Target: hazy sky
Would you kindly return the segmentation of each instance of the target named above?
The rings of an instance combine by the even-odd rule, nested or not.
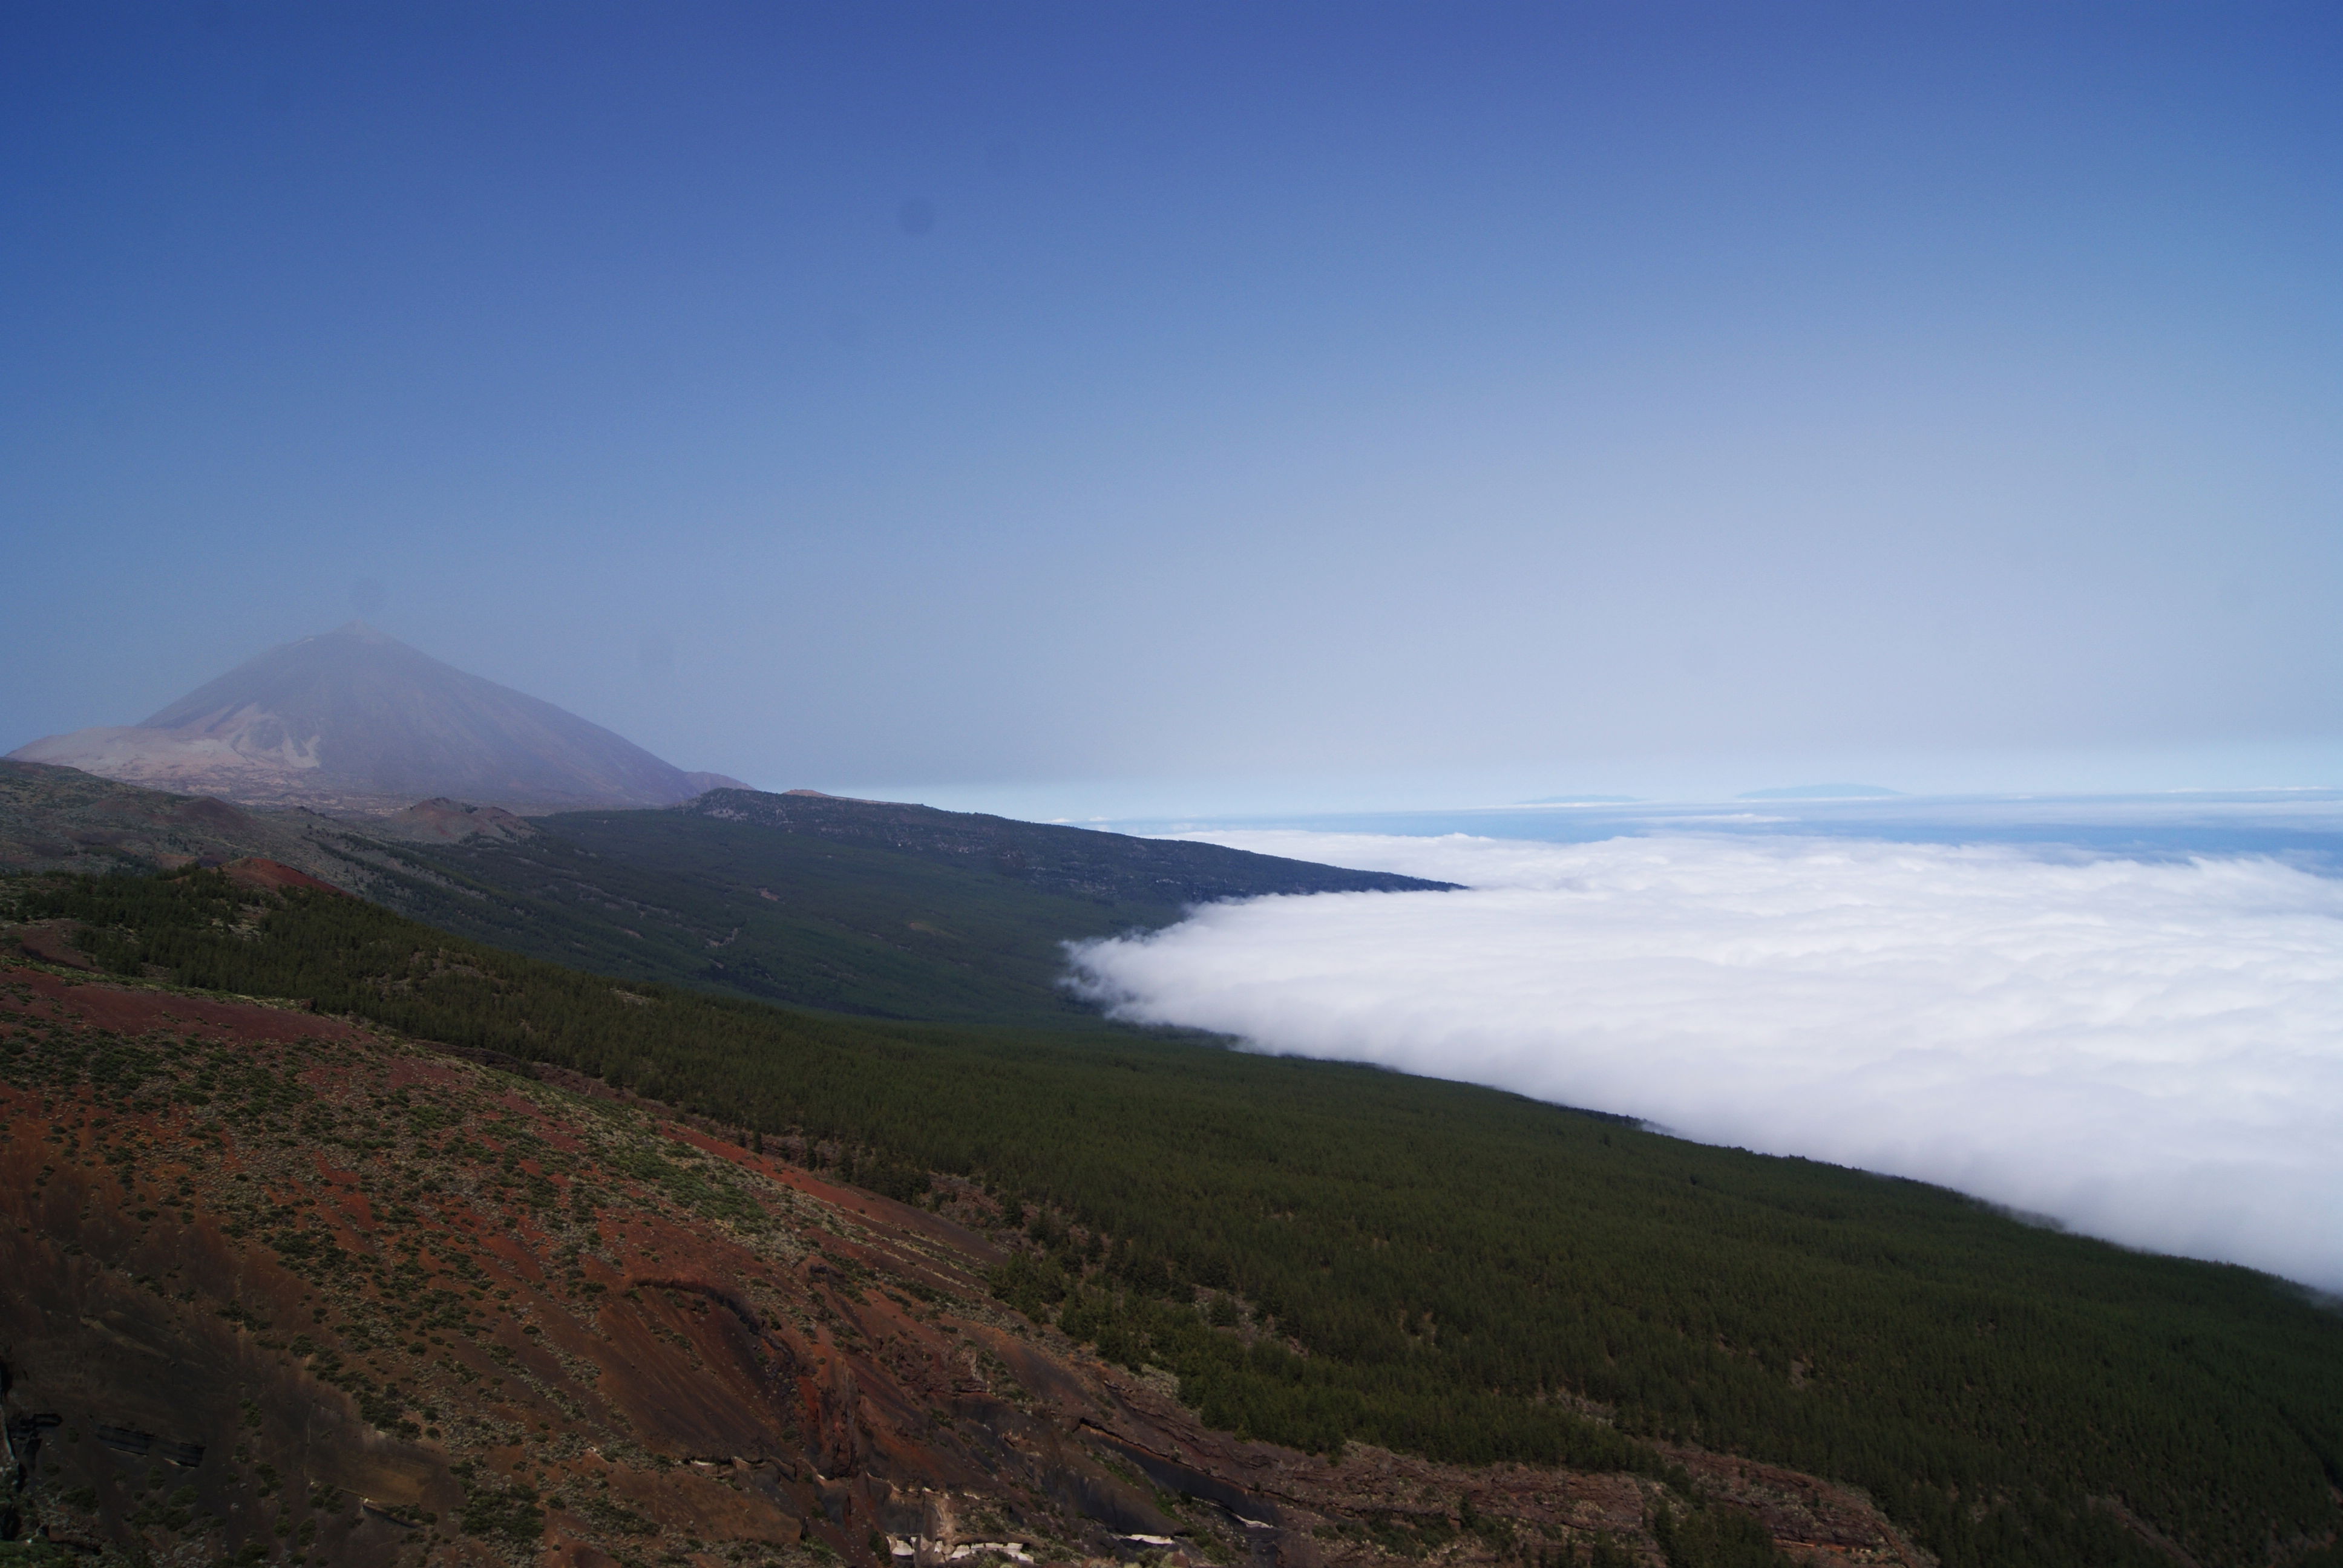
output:
[[[256,650],[358,615],[438,656],[608,724],[675,761],[765,783],[1004,790],[1045,779],[1486,778],[1565,789],[1702,759],[1764,756],[1775,784],[1891,756],[2343,756],[2343,16],[2334,5],[107,5],[76,0],[0,10],[0,749],[85,724],[132,722]],[[2343,783],[2343,778],[2177,778],[2142,763],[2143,782]]]

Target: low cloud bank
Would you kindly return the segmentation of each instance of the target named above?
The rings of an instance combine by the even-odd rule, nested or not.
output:
[[[2130,1245],[2241,1263],[2343,1291],[2343,884],[2261,859],[2058,861],[2009,848],[1678,836],[1583,844],[1262,832],[1196,835],[1249,849],[1466,883],[1464,893],[1316,895],[1209,907],[1165,932],[1076,948],[1074,982],[1126,1019],[1224,1030],[1265,1050],[1371,1062],[1646,1118],[1686,1137],[1926,1179]]]

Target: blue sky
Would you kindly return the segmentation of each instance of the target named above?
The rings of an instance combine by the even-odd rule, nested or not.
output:
[[[0,15],[0,536],[7,556],[0,748],[88,724],[131,722],[256,650],[360,614],[432,653],[603,721],[675,760],[779,787],[893,788],[1050,809],[1534,795],[1696,779],[1749,787],[1889,769],[1902,787],[2343,783],[2343,21],[2319,5],[13,5]]]

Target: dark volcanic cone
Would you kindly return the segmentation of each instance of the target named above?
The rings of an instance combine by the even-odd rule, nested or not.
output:
[[[279,803],[377,809],[434,795],[528,808],[660,805],[691,798],[708,785],[611,732],[548,703],[452,668],[370,628],[356,624],[271,649],[133,727],[87,729],[35,742],[13,754],[16,759],[63,765],[116,779],[261,804]]]

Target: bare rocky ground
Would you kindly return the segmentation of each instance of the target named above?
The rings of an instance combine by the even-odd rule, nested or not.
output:
[[[776,1146],[763,1149],[577,1076],[475,1060],[304,1010],[89,977],[59,930],[0,928],[0,1346],[7,1442],[0,1527],[134,1563],[581,1564],[1026,1562],[1343,1568],[1401,1560],[1473,1563],[1661,1560],[1646,1524],[1656,1484],[1638,1476],[1506,1466],[1469,1470],[1354,1446],[1334,1460],[1205,1431],[1181,1404],[1169,1374],[1112,1367],[992,1300],[983,1277],[1019,1241],[976,1188],[948,1181],[920,1208],[830,1181]],[[1795,1559],[1924,1565],[1862,1497],[1814,1478],[1717,1454],[1675,1451],[1701,1493],[1755,1515]]]

